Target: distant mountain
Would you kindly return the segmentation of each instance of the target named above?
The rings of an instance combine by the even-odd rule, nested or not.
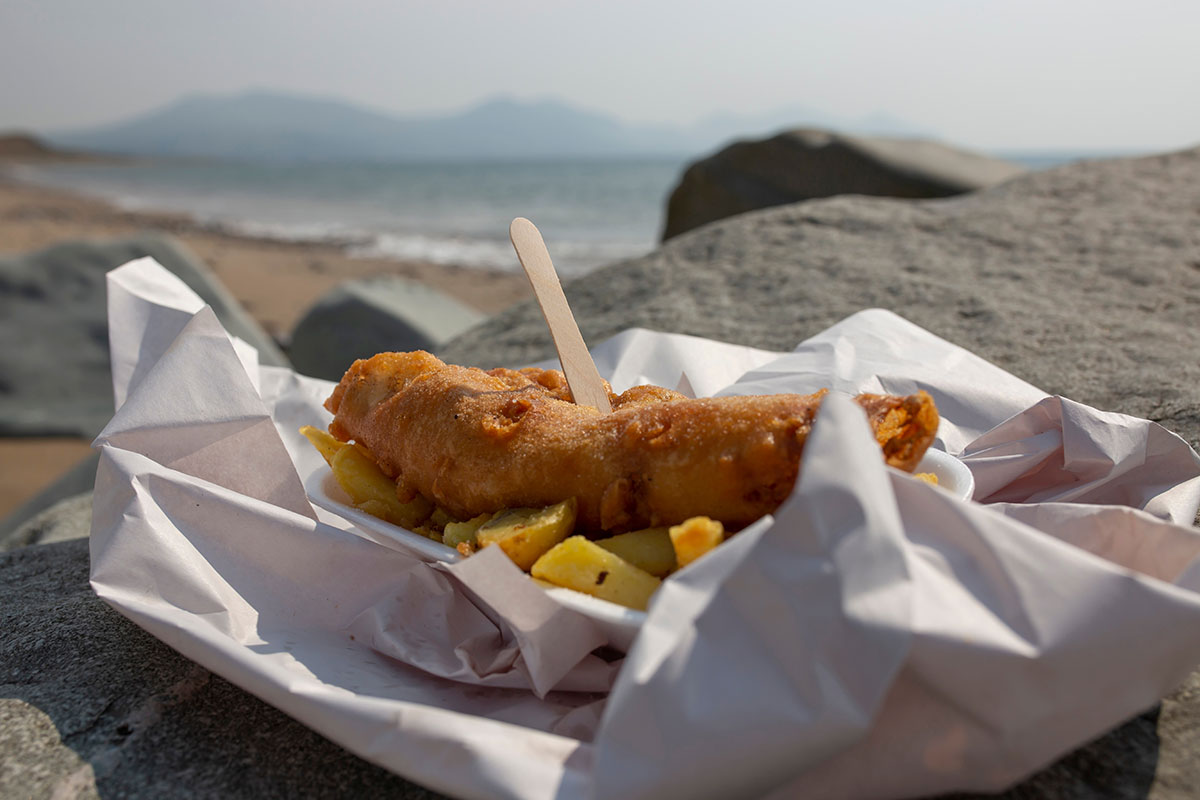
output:
[[[711,150],[733,138],[765,135],[784,128],[804,126],[831,127],[844,132],[918,136],[926,135],[909,125],[882,117],[859,120],[838,119],[797,108],[756,115],[718,114],[688,126],[630,124],[602,113],[580,109],[556,100],[524,101],[500,97],[451,115],[396,117],[338,100],[257,91],[234,95],[193,95],[135,118],[99,127],[46,134],[46,138],[57,146],[114,154],[255,160],[318,161],[380,161],[561,158],[631,156],[687,156]]]
[[[0,133],[0,162],[10,161],[15,162],[31,162],[86,161],[95,160],[95,157],[89,154],[66,151],[49,146],[41,139],[31,134],[23,132]]]

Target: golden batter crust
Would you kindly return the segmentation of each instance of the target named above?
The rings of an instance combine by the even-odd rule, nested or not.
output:
[[[448,365],[426,352],[384,353],[353,364],[325,405],[335,416],[329,430],[337,439],[363,444],[384,472],[395,479],[402,499],[419,493],[462,520],[504,508],[546,506],[574,496],[578,502],[578,523],[583,530],[621,531],[656,525],[671,525],[702,514],[736,530],[771,512],[790,494],[796,479],[801,452],[824,393],[691,399],[662,387],[637,387],[611,397],[612,414],[573,404],[562,373],[552,370],[484,370]],[[938,416],[931,397],[922,392],[906,397],[861,395],[855,399],[866,412],[889,464],[912,472],[937,432]]]

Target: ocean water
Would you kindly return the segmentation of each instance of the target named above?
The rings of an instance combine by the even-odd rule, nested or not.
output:
[[[641,255],[656,247],[662,229],[667,199],[687,163],[687,159],[658,159],[380,164],[274,164],[156,161],[116,164],[63,164],[21,167],[16,176],[31,182],[96,195],[128,209],[187,213],[203,224],[245,234],[285,240],[335,243],[353,255],[378,256],[517,271],[519,266],[507,236],[511,219],[524,215],[539,225],[559,272],[568,277],[614,261]],[[1036,170],[1081,158],[1081,154],[1008,155],[1009,159]]]
[[[646,253],[658,243],[667,199],[685,165],[684,159],[631,159],[586,161],[375,164],[276,164],[165,162],[113,164],[64,164],[22,167],[16,176],[24,181],[96,195],[127,209],[184,212],[204,224],[246,234],[293,241],[332,242],[354,255],[380,256],[519,271],[520,267],[508,239],[508,225],[514,217],[525,216],[539,225],[560,274],[578,275],[600,265]]]

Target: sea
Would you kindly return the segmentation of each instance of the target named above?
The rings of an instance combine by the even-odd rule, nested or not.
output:
[[[288,241],[332,243],[353,256],[381,257],[516,271],[520,268],[508,239],[508,225],[517,215],[531,219],[541,230],[558,271],[565,277],[580,275],[598,266],[650,252],[660,240],[667,199],[691,158],[378,164],[285,164],[149,160],[100,163],[63,163],[20,167],[14,174],[20,180],[95,196],[126,209],[184,213],[206,226],[229,232]],[[1034,170],[1076,160],[1072,154],[1010,156]]]

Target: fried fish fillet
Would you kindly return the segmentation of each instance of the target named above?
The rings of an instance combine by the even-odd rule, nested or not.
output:
[[[775,510],[794,488],[802,449],[825,393],[691,399],[662,387],[641,386],[613,396],[611,415],[573,403],[562,373],[552,370],[484,370],[447,365],[427,352],[384,353],[354,363],[324,405],[335,415],[329,431],[339,439],[364,445],[386,475],[395,479],[401,500],[420,494],[462,520],[506,508],[549,505],[573,496],[578,500],[578,525],[585,530],[619,531],[678,523],[703,514],[736,530]],[[930,396],[922,392],[908,397],[860,394],[855,400],[866,411],[887,463],[911,472],[936,434],[939,417]]]

